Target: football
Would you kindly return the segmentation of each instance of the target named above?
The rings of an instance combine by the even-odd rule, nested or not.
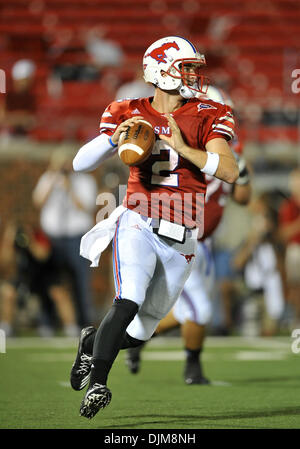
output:
[[[123,163],[129,166],[133,166],[138,165],[145,161],[150,155],[155,141],[155,136],[154,131],[152,125],[148,122],[144,120],[140,120],[131,127],[128,127],[126,132],[121,133],[119,140],[118,147],[118,152],[119,156]]]

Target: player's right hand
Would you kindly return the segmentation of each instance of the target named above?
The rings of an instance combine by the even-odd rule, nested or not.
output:
[[[114,133],[111,137],[111,141],[116,145],[117,145],[120,137],[120,134],[125,131],[127,131],[128,127],[130,127],[132,126],[140,120],[145,118],[141,116],[135,116],[128,119],[119,125]]]
[[[160,139],[165,141],[176,151],[184,157],[184,154],[181,153],[181,150],[184,149],[185,145],[180,129],[171,114],[164,114],[168,121],[168,125],[171,131],[171,136],[169,137],[165,135],[159,135]]]

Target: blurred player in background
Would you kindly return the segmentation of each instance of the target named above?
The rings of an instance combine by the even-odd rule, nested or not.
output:
[[[290,197],[285,200],[280,207],[279,216],[279,233],[282,241],[284,242],[286,250],[285,259],[285,268],[287,287],[287,292],[288,298],[294,309],[295,313],[295,321],[293,324],[294,328],[300,328],[300,241],[300,169],[298,168],[290,172],[289,183]]]
[[[80,339],[77,356],[71,371],[71,386],[77,390],[84,388],[90,379],[89,385],[80,407],[80,414],[90,419],[101,409],[108,405],[112,395],[106,384],[109,372],[120,349],[136,346],[151,338],[159,322],[171,309],[180,294],[193,266],[197,244],[198,232],[203,223],[196,213],[200,194],[202,199],[206,191],[205,174],[212,175],[233,184],[239,176],[238,165],[227,142],[233,137],[234,125],[231,108],[208,99],[202,100],[195,98],[197,94],[204,93],[205,80],[201,72],[206,60],[187,39],[173,36],[157,40],[146,51],[143,62],[145,81],[155,85],[154,97],[115,102],[108,106],[103,114],[100,126],[100,135],[80,149],[73,162],[75,171],[85,171],[94,169],[105,159],[116,152],[120,134],[142,117],[152,125],[157,135],[157,139],[151,155],[143,164],[130,168],[127,193],[123,206],[119,206],[108,219],[98,223],[81,241],[81,253],[91,260],[93,266],[97,266],[101,253],[113,238],[113,251],[115,274],[116,296],[112,306],[96,331],[92,328],[83,329]],[[153,193],[165,194],[157,208],[152,205]],[[182,203],[188,193],[190,214],[186,214]],[[179,194],[180,200],[170,202],[171,194]],[[135,196],[138,192],[138,202]]]
[[[196,259],[191,273],[185,284],[184,288],[174,307],[169,313],[159,324],[156,330],[155,336],[180,325],[185,348],[186,359],[184,371],[184,379],[187,384],[207,384],[211,382],[204,376],[201,361],[201,355],[204,343],[206,327],[211,318],[213,292],[215,281],[215,277],[213,257],[211,250],[211,237],[221,220],[228,195],[239,204],[246,205],[251,198],[250,176],[245,161],[242,156],[242,146],[235,136],[231,145],[239,164],[240,175],[234,184],[229,184],[213,176],[205,175],[207,186],[205,201],[204,230],[205,240],[201,237],[198,242]],[[131,373],[138,373],[140,365],[140,356],[143,345],[128,349],[126,362]],[[210,85],[207,91],[206,97],[213,100],[232,107],[232,103],[229,97],[222,91]]]

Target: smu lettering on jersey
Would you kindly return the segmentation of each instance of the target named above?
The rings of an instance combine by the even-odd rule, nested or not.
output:
[[[123,205],[151,218],[164,218],[170,221],[188,226],[201,225],[199,221],[203,220],[203,216],[198,209],[203,207],[206,184],[204,174],[193,164],[181,156],[165,142],[158,138],[159,133],[171,136],[167,121],[165,116],[151,107],[152,98],[135,99],[119,101],[111,103],[104,112],[100,124],[100,133],[113,134],[119,124],[131,117],[137,115],[142,116],[151,123],[156,135],[156,142],[149,158],[139,166],[131,167],[128,182],[127,194]],[[234,122],[231,107],[209,100],[202,100],[192,99],[186,103],[172,114],[178,126],[187,145],[204,152],[206,143],[215,138],[223,138],[229,141],[234,135]]]

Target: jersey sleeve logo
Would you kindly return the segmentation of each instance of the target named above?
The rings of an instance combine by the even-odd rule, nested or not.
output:
[[[203,103],[201,103],[197,105],[198,112],[200,112],[205,109],[216,109],[218,108],[214,106],[209,104]]]

